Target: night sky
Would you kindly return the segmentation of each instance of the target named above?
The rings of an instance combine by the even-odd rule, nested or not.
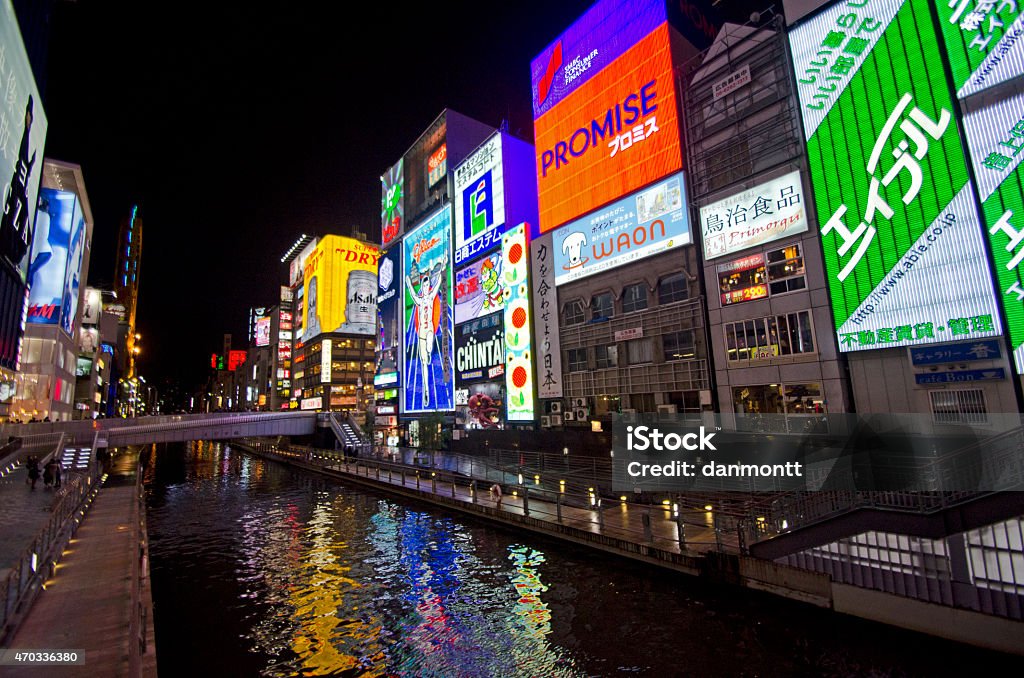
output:
[[[210,353],[219,351],[223,333],[233,332],[236,347],[245,347],[248,308],[272,304],[287,271],[278,259],[300,234],[349,233],[353,225],[377,240],[380,232],[380,179],[446,106],[497,128],[505,118],[512,133],[532,142],[529,62],[592,4],[591,0],[525,1],[498,3],[365,3],[354,16],[349,2],[289,3],[287,11],[250,3],[80,2],[58,2],[53,14],[45,102],[48,119],[47,157],[81,164],[95,223],[89,284],[109,287],[116,262],[114,250],[120,221],[137,202],[144,224],[138,325],[143,336],[140,372],[151,379],[180,378],[189,386],[205,381]]]

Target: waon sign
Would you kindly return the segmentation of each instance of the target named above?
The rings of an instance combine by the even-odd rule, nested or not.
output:
[[[682,168],[675,85],[667,24],[662,24],[585,82],[535,121],[540,231],[550,230]]]

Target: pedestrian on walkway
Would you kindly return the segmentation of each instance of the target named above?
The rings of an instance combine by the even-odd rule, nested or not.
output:
[[[31,489],[34,490],[37,481],[40,475],[40,471],[38,461],[35,456],[29,456],[26,461],[26,465],[28,469],[28,478],[26,482],[31,485]]]
[[[55,463],[55,475],[54,479],[56,488],[60,488],[62,485],[62,464],[59,458],[55,457],[54,459]]]
[[[495,500],[497,508],[501,506],[502,496],[502,489],[499,483],[494,483],[490,488],[490,493],[491,497]]]
[[[52,457],[45,465],[43,471],[44,486],[48,488],[52,487],[54,480],[54,460]]]

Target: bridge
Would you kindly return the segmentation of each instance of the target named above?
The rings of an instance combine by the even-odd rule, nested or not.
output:
[[[64,445],[85,445],[97,449],[143,444],[252,437],[300,436],[314,433],[317,426],[317,412],[290,412],[268,413],[218,413],[152,416],[121,419],[103,419],[4,425],[0,430],[0,441],[6,441],[13,437],[29,442],[41,435],[62,435]]]

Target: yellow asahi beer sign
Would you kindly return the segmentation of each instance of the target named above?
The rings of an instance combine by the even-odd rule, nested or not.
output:
[[[302,308],[304,323],[303,340],[308,343],[310,339],[322,333],[335,332],[373,336],[376,329],[376,291],[379,248],[344,236],[328,235],[320,240],[315,249],[306,260],[304,270],[304,291]]]

